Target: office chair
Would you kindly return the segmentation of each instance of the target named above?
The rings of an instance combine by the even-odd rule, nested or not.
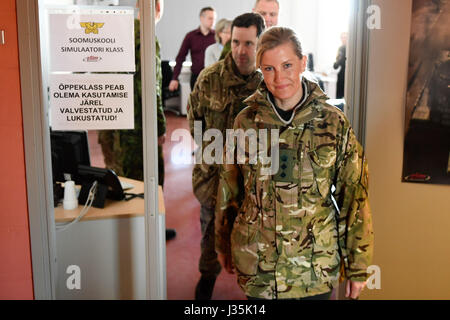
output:
[[[163,103],[164,111],[169,111],[173,112],[177,115],[181,115],[180,108],[178,107],[166,106],[166,100],[176,97],[180,97],[180,87],[175,91],[170,91],[169,89],[169,85],[173,75],[173,72],[168,60],[162,60],[161,62],[162,74],[162,99]]]

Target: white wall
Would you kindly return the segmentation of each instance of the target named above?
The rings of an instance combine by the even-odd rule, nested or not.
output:
[[[224,18],[232,20],[237,16],[243,13],[252,11],[254,0],[193,0],[189,1],[169,0],[165,0],[164,5],[164,14],[161,20],[156,27],[156,34],[161,46],[161,56],[163,60],[175,60],[177,54],[183,40],[187,32],[191,31],[199,26],[199,13],[202,7],[212,6],[217,11],[217,20]]]
[[[341,44],[340,37],[341,32],[348,30],[350,5],[350,0],[298,0],[294,1],[290,0],[281,0],[280,5],[281,9],[280,14],[280,25],[293,28],[297,33],[300,39],[305,53],[314,53],[315,70],[319,72],[329,72],[335,60],[338,48]]]
[[[146,299],[145,223],[143,215],[138,217],[112,218],[85,221],[81,221],[64,231],[57,231],[56,236],[58,267],[58,272],[56,288],[56,300],[101,299],[113,300],[120,299]],[[80,279],[81,289],[68,289],[67,282],[74,272],[67,274],[67,267],[77,265],[81,270]]]
[[[318,44],[317,34],[318,30],[318,23],[316,22],[318,13],[318,1],[302,0],[293,1],[291,0],[280,0],[280,6],[279,25],[289,27],[295,30],[300,39],[304,53],[313,53],[316,61]]]
[[[316,38],[317,44],[316,52],[317,54],[317,61],[316,68],[320,71],[327,71],[332,70],[332,65],[335,61],[338,49],[342,44],[340,38],[341,32],[348,31],[350,8],[350,0],[318,0],[318,13],[317,17],[318,29]]]
[[[381,30],[373,30],[370,34],[370,44],[366,151],[369,163],[370,177],[370,196],[373,215],[375,243],[374,264],[379,265],[381,269],[381,290],[366,290],[363,297],[373,299],[450,299],[450,231],[450,186],[401,183],[402,170],[406,89],[412,0],[377,0],[373,2],[381,7]]]
[[[345,8],[349,7],[350,0],[279,0],[280,8],[279,25],[293,28],[300,37],[305,53],[313,52],[317,71],[328,71],[332,68],[340,42],[340,33],[346,30],[348,23],[348,18],[345,14]],[[232,20],[240,14],[251,11],[254,5],[255,0],[199,0],[183,1],[165,0],[164,16],[156,27],[156,33],[161,45],[161,55],[163,60],[175,60],[177,54],[186,33],[198,27],[199,23],[199,10],[206,6],[214,7],[218,15],[218,19],[225,18]]]
[[[313,53],[317,71],[330,71],[340,44],[339,36],[341,32],[346,30],[348,23],[348,17],[343,9],[349,6],[350,0],[279,0],[280,8],[279,25],[293,28],[300,38],[305,53]],[[156,33],[161,45],[161,55],[163,60],[174,60],[177,54],[186,33],[198,27],[199,23],[199,12],[201,8],[208,6],[214,7],[218,15],[217,20],[224,18],[231,20],[241,14],[252,10],[255,0],[192,0],[188,1],[174,0],[165,0],[163,17],[156,28]],[[97,3],[101,4],[101,0],[45,0],[46,3],[67,3],[90,4]],[[135,6],[136,0],[112,0],[112,3],[117,3],[122,6]],[[191,60],[188,55],[187,60]]]

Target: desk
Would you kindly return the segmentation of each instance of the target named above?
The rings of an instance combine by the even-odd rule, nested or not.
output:
[[[99,208],[91,207],[88,212],[81,221],[101,219],[131,217],[140,216],[144,216],[145,206],[144,199],[137,197],[128,201],[123,200],[121,201],[117,201],[106,199],[104,208]],[[84,204],[79,204],[78,208],[73,210],[64,210],[63,205],[59,204],[55,209],[55,222],[67,222],[76,219],[84,206]],[[129,183],[136,187],[125,191],[128,193],[136,193],[134,194],[144,193],[144,185],[143,181],[130,179],[123,177],[119,177],[119,180]],[[160,185],[158,190],[159,196],[158,202],[159,206],[159,214],[164,216],[165,210],[163,194],[161,186]]]
[[[66,230],[56,232],[57,267],[56,298],[65,300],[82,299],[146,299],[146,253],[144,211],[144,198],[135,198],[129,201],[117,201],[107,200],[103,209],[91,207],[83,219]],[[70,276],[67,272],[67,268],[73,265],[78,266],[81,271],[81,289],[72,290],[67,288],[66,282]],[[55,218],[57,222],[71,221],[77,217],[84,204],[73,210],[64,210],[62,206],[55,208]],[[163,194],[160,186],[159,191],[159,214],[154,218],[159,219],[161,237],[159,241],[164,247],[165,227],[165,212]],[[142,193],[144,189],[144,182],[120,177],[120,180],[133,184],[135,188],[127,190],[128,193]]]

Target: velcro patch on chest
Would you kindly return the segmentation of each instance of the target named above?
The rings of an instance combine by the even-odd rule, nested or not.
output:
[[[284,149],[280,148],[279,153],[279,168],[278,173],[274,175],[273,180],[277,182],[299,183],[300,179],[298,174],[298,170],[296,170],[297,174],[294,174],[294,169],[298,161],[298,155],[297,150],[293,149]]]

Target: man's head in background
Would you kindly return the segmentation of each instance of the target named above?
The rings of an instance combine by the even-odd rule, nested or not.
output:
[[[206,30],[212,30],[215,23],[216,18],[216,14],[215,10],[211,7],[206,7],[201,9],[200,14],[200,26]]]
[[[268,28],[273,26],[277,26],[278,22],[279,8],[279,4],[278,0],[256,0],[255,5],[252,12],[256,12],[262,15],[265,21],[266,27]]]
[[[231,29],[231,45],[232,57],[239,71],[243,75],[250,75],[256,68],[256,47],[259,37],[265,28],[265,22],[261,15],[256,13],[246,13],[234,18]]]

